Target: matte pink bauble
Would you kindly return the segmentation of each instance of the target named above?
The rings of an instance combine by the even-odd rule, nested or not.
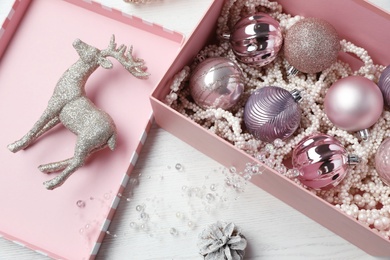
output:
[[[284,50],[285,58],[294,69],[288,73],[296,74],[297,70],[306,73],[317,73],[329,67],[337,60],[338,54],[341,48],[339,36],[336,30],[331,24],[324,20],[319,18],[306,18],[297,22],[288,29],[284,41]]]
[[[336,138],[322,133],[316,133],[303,138],[296,146],[293,151],[292,158],[292,163],[294,168],[298,169],[300,174],[297,178],[300,180],[302,184],[314,189],[329,189],[335,187],[343,180],[347,173],[349,164],[355,164],[359,161],[357,157],[353,155],[349,156],[346,150]]]
[[[377,151],[375,157],[375,167],[378,174],[382,181],[388,185],[390,185],[390,138],[387,138],[382,142]]]
[[[229,109],[237,103],[244,89],[244,81],[241,70],[234,62],[227,58],[219,57],[217,58],[210,58],[205,60],[198,64],[191,76],[189,85],[192,98],[193,98],[196,104],[205,109],[210,108],[216,108]]]
[[[390,65],[386,67],[381,74],[380,78],[378,82],[378,86],[383,94],[384,102],[386,105],[386,106],[390,108]]]
[[[381,91],[375,83],[365,77],[359,76],[350,76],[341,79],[336,82],[329,88],[324,101],[324,110],[330,121],[336,126],[344,130],[353,132],[367,129],[377,122],[383,110],[383,99]]]
[[[255,14],[244,17],[237,22],[233,28],[231,34],[225,34],[224,37],[228,39],[234,53],[239,61],[250,65],[261,66],[265,66],[274,60],[282,46],[283,42],[282,32],[278,21],[277,21],[269,15],[265,13],[260,12]]]

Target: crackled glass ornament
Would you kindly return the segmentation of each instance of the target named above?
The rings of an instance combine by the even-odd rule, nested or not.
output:
[[[291,66],[287,73],[290,75],[295,75],[300,71],[306,73],[318,73],[331,66],[337,59],[338,53],[341,49],[340,40],[337,31],[331,24],[324,20],[319,18],[306,18],[297,22],[287,30],[284,41],[284,54],[286,59]]]
[[[264,66],[273,61],[276,57],[283,44],[283,38],[279,22],[269,15],[260,11],[259,13],[247,16],[239,20],[234,26],[230,34],[224,34],[223,37],[229,41],[233,51],[238,60],[249,65]]]
[[[358,132],[363,141],[368,139],[368,131],[367,129],[377,122],[383,110],[383,99],[381,91],[375,83],[368,79],[361,76],[349,76],[336,81],[327,91],[324,101],[324,110],[330,121],[336,126],[344,130],[354,132]]]
[[[274,86],[266,86],[255,91],[249,98],[245,106],[244,113],[244,120],[247,130],[256,138],[265,142],[272,142],[277,139],[284,140],[292,135],[299,126],[301,117],[301,111],[297,101],[302,99],[298,90],[294,90],[290,92],[282,88]]]
[[[337,186],[345,177],[348,171],[349,165],[358,163],[360,159],[355,155],[348,155],[347,151],[337,139],[328,135],[320,133],[315,133],[304,138],[297,144],[293,151],[292,158],[292,166],[299,171],[298,179],[300,180],[302,184],[314,189],[322,189],[326,190]]]
[[[378,82],[378,86],[380,89],[383,95],[384,102],[387,107],[390,107],[390,65],[388,65],[383,71]]]
[[[390,138],[387,138],[382,142],[377,151],[375,157],[375,167],[378,174],[384,183],[390,186]]]
[[[189,86],[191,95],[197,105],[205,109],[210,108],[216,108],[229,109],[237,103],[244,89],[244,79],[241,70],[234,62],[227,58],[221,57],[209,58],[197,65],[190,78]]]

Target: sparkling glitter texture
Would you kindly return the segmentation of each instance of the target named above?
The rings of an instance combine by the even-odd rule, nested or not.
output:
[[[390,186],[390,138],[386,138],[384,142],[382,142],[377,151],[375,157],[375,167],[377,172],[379,176],[382,180],[385,183]]]
[[[284,41],[284,52],[286,60],[294,67],[298,70],[305,73],[317,73],[331,66],[337,59],[338,53],[341,49],[340,40],[336,30],[330,23],[318,18],[306,18],[299,21],[288,29]]]
[[[149,75],[146,71],[143,60],[132,57],[132,46],[128,49],[123,45],[116,47],[114,34],[107,49],[101,50],[87,44],[78,39],[73,42],[73,46],[81,58],[73,64],[62,76],[59,80],[49,101],[46,109],[30,131],[19,140],[9,145],[8,149],[13,152],[17,152],[28,147],[31,144],[40,136],[56,125],[61,122],[65,127],[78,136],[73,157],[61,161],[45,164],[38,167],[40,171],[47,173],[61,171],[63,171],[54,178],[43,183],[47,189],[53,189],[62,185],[70,175],[83,165],[86,159],[93,153],[107,147],[114,151],[116,144],[116,127],[111,117],[105,112],[98,108],[86,97],[85,88],[85,84],[92,73],[100,66],[106,69],[111,69],[114,64],[106,57],[112,57],[119,61],[131,74],[138,78],[146,79]]]

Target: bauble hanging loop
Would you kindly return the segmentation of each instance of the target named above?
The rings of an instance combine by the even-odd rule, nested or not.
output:
[[[284,140],[292,135],[299,126],[301,117],[301,111],[297,101],[301,99],[298,89],[290,92],[282,88],[273,86],[268,86],[259,89],[252,94],[246,103],[244,111],[244,120],[247,130],[256,138],[265,142],[272,142],[276,139],[280,139]]]
[[[242,18],[235,24],[230,34],[224,34],[222,38],[229,40],[233,52],[238,60],[243,63],[256,66],[265,66],[274,60],[282,46],[283,40],[281,29],[278,21],[266,13],[260,12]]]
[[[305,186],[315,189],[329,189],[338,185],[345,177],[347,173],[349,165],[356,164],[360,161],[356,155],[348,155],[346,150],[336,138],[322,133],[315,133],[304,138],[297,144],[293,151],[292,158],[293,167],[299,171],[299,176],[297,177]]]

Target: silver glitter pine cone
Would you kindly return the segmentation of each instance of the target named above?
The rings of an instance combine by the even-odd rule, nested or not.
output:
[[[240,260],[244,259],[245,249],[247,245],[247,241],[245,237],[241,234],[240,230],[232,223],[227,223],[219,221],[209,226],[203,230],[199,237],[198,244],[199,249],[205,260]]]

